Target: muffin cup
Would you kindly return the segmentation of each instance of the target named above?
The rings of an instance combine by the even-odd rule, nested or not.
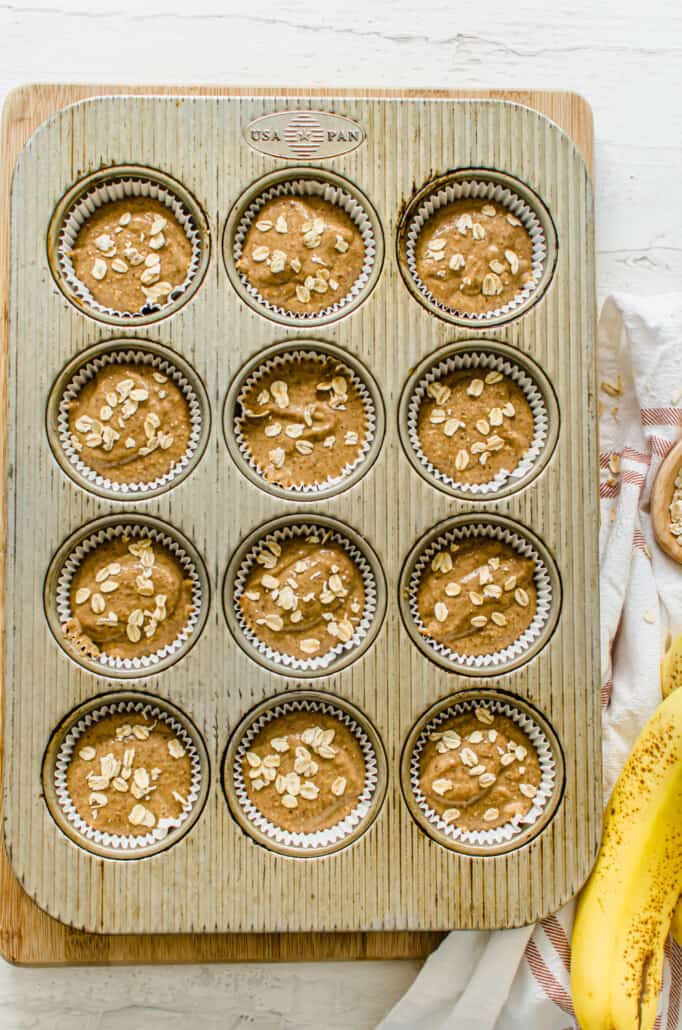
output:
[[[315,857],[330,853],[348,845],[367,830],[376,817],[386,790],[385,757],[377,734],[361,715],[344,702],[307,693],[302,695],[285,696],[262,704],[255,713],[250,713],[237,730],[225,756],[224,771],[224,787],[230,808],[244,830],[267,848],[290,856]],[[295,712],[330,715],[336,718],[355,736],[365,760],[365,776],[364,787],[357,805],[344,819],[331,827],[310,833],[295,833],[270,822],[249,798],[243,775],[243,759],[259,732],[275,719]]]
[[[224,588],[224,604],[228,624],[240,645],[257,660],[273,671],[290,676],[305,677],[313,674],[324,675],[326,671],[335,672],[359,658],[372,643],[381,626],[386,605],[386,589],[381,568],[375,555],[353,532],[336,520],[320,516],[304,518],[287,516],[251,534],[234,555],[226,574]],[[258,556],[267,550],[267,541],[273,541],[280,544],[313,534],[342,546],[362,576],[365,599],[362,617],[350,641],[341,642],[324,654],[307,658],[299,658],[276,651],[260,640],[255,632],[247,625],[238,602],[244,590],[247,578],[257,561]]]
[[[417,459],[419,466],[428,477],[460,494],[475,496],[490,496],[528,479],[547,445],[549,428],[549,416],[544,398],[535,381],[522,367],[511,359],[493,352],[466,351],[452,354],[431,367],[411,392],[407,408],[406,420],[408,441]],[[534,435],[529,447],[513,471],[501,470],[487,483],[470,483],[460,482],[435,467],[423,453],[418,432],[419,411],[429,385],[443,377],[463,370],[486,374],[491,371],[497,371],[511,379],[523,393],[532,411],[534,423]]]
[[[200,567],[198,555],[188,553],[192,548],[187,543],[165,531],[165,527],[143,516],[139,516],[133,521],[117,521],[115,516],[104,519],[100,528],[80,537],[71,547],[68,540],[63,557],[58,554],[54,560],[46,582],[46,595],[50,594],[51,582],[54,581],[54,598],[46,597],[48,612],[54,634],[60,644],[74,660],[101,675],[112,676],[149,675],[170,665],[189,649],[198,637],[206,618],[208,602],[208,585],[205,571]],[[73,616],[70,601],[70,590],[73,577],[84,559],[97,548],[124,535],[136,540],[147,538],[168,550],[180,564],[186,577],[192,581],[192,597],[193,609],[186,624],[176,638],[167,645],[149,654],[132,658],[113,657],[102,651],[96,658],[79,655],[64,636],[64,626]]]
[[[238,290],[252,307],[276,321],[291,325],[312,325],[335,320],[356,307],[373,286],[380,271],[383,254],[383,246],[377,217],[368,201],[341,178],[328,173],[310,174],[310,169],[291,170],[286,176],[277,175],[268,178],[274,181],[247,199],[247,206],[233,219],[228,219],[225,232],[224,249],[228,272]],[[301,313],[270,303],[237,267],[247,233],[263,207],[268,201],[286,196],[319,198],[338,207],[347,214],[359,232],[364,244],[365,256],[360,274],[346,295],[327,307],[318,311]]]
[[[122,324],[140,324],[166,316],[184,303],[198,286],[204,273],[208,258],[204,241],[207,231],[197,206],[179,185],[166,177],[135,168],[126,167],[95,174],[69,193],[53,216],[50,232],[50,256],[54,255],[51,266],[60,286],[73,302],[101,320]],[[191,262],[184,282],[173,288],[165,305],[146,302],[137,312],[118,311],[100,304],[76,275],[70,253],[81,228],[96,211],[107,203],[141,197],[155,200],[166,206],[182,227],[192,247]]]
[[[117,345],[110,349],[100,344],[74,368],[73,374],[61,377],[50,400],[50,410],[48,414],[48,432],[51,444],[59,461],[56,448],[61,448],[62,466],[79,484],[101,495],[123,500],[137,500],[157,495],[186,477],[202,455],[208,436],[208,403],[202,385],[188,367],[184,370],[175,356],[167,356],[157,348],[151,349],[148,344],[141,348],[132,341],[129,346]],[[73,446],[69,424],[69,405],[77,399],[82,389],[103,369],[118,364],[138,364],[157,370],[174,382],[181,391],[187,403],[191,424],[190,438],[185,453],[166,474],[149,481],[114,482],[87,465]]]
[[[403,613],[409,633],[422,651],[447,668],[473,675],[486,673],[495,674],[514,668],[528,660],[543,646],[554,628],[559,613],[558,576],[551,565],[551,558],[547,553],[541,554],[539,541],[534,541],[526,529],[517,531],[514,523],[494,517],[466,516],[431,537],[426,544],[420,542],[413,550],[403,571],[402,580]],[[454,544],[477,538],[498,540],[535,564],[534,581],[537,593],[536,611],[530,625],[517,640],[505,648],[491,654],[477,655],[460,654],[425,634],[425,628],[418,611],[418,590],[422,575],[429,566],[436,553]]]
[[[374,400],[360,375],[342,358],[337,358],[336,354],[312,348],[279,351],[276,355],[265,360],[243,380],[235,401],[242,406],[247,391],[256,386],[269,373],[276,369],[283,369],[302,360],[316,360],[321,364],[331,357],[342,365],[342,373],[352,382],[363,404],[366,420],[366,431],[362,449],[353,462],[347,463],[341,475],[315,483],[294,485],[286,488],[280,487],[278,492],[287,495],[298,495],[302,500],[321,493],[326,494],[345,487],[349,480],[355,480],[354,474],[367,460],[377,438],[377,411]],[[233,431],[238,450],[243,462],[266,489],[278,484],[270,484],[249,451],[247,443],[242,434],[242,427],[248,420],[243,414],[233,419]]]
[[[531,192],[511,178],[500,174],[472,173],[458,173],[445,177],[433,188],[427,187],[408,210],[401,231],[401,240],[408,283],[418,297],[433,311],[461,324],[473,326],[481,326],[507,320],[519,314],[538,298],[542,290],[547,284],[553,270],[555,252],[553,227],[547,213],[541,210],[541,203]],[[529,234],[532,244],[532,282],[505,304],[487,312],[464,312],[446,305],[434,296],[418,274],[416,262],[416,248],[421,232],[436,213],[448,205],[462,199],[493,201],[518,218]]]
[[[114,858],[140,858],[168,848],[187,832],[201,813],[208,789],[208,764],[203,743],[193,725],[170,706],[146,695],[132,697],[117,696],[116,700],[97,699],[83,707],[62,735],[58,730],[47,749],[43,772],[45,795],[51,813],[64,832],[83,847],[98,854]],[[187,796],[188,806],[178,818],[161,820],[149,833],[135,835],[115,835],[97,829],[82,819],[70,797],[67,785],[67,771],[79,741],[84,733],[103,718],[130,712],[131,717],[142,715],[165,722],[182,742],[191,764],[191,785]]]
[[[535,713],[520,702],[508,700],[502,695],[481,695],[472,693],[465,698],[439,704],[434,715],[432,709],[416,727],[407,743],[402,765],[403,786],[413,816],[422,827],[447,847],[471,853],[501,852],[516,848],[538,834],[550,820],[556,809],[563,784],[563,766],[559,745],[549,725],[545,727]],[[528,737],[537,755],[541,772],[541,781],[529,812],[523,816],[517,816],[503,825],[487,830],[466,830],[453,823],[447,823],[429,804],[420,787],[420,761],[422,753],[431,735],[450,718],[472,712],[478,708],[484,708],[496,715],[505,716],[514,722]]]

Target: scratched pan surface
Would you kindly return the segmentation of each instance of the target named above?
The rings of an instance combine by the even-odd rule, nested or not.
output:
[[[592,198],[588,173],[571,140],[543,116],[510,103],[483,101],[340,99],[111,97],[84,102],[57,113],[32,137],[17,164],[11,200],[7,618],[4,812],[7,849],[16,875],[41,908],[70,925],[102,932],[411,929],[509,926],[531,921],[559,907],[584,881],[597,846],[600,814],[595,386],[595,318]],[[106,861],[79,848],[56,827],[41,795],[41,763],[52,732],[71,709],[121,684],[70,662],[50,634],[42,599],[48,565],[65,538],[96,517],[134,511],[167,522],[192,542],[206,564],[212,595],[207,623],[191,652],[163,672],[127,682],[125,687],[172,701],[196,725],[207,746],[210,768],[209,800],[191,832],[172,848],[142,861]],[[284,690],[310,686],[352,702],[374,725],[387,752],[387,798],[370,830],[346,849],[316,860],[291,859],[256,846],[229,814],[220,783],[221,759],[232,731],[249,709]],[[563,751],[566,784],[554,818],[529,845],[495,857],[464,856],[442,847],[419,830],[400,792],[400,751],[415,722],[437,701],[477,686],[505,690],[534,705],[554,730]],[[379,634],[357,663],[306,684],[257,665],[233,642],[221,606],[224,571],[243,538],[269,519],[302,512],[326,514],[349,525],[378,555],[387,583],[387,614]],[[168,493],[130,506],[88,493],[65,476],[51,453],[44,423],[51,386],[69,360],[96,343],[124,336],[166,345],[187,360],[207,386],[212,418],[208,448],[195,471]],[[417,540],[449,515],[481,512],[514,519],[532,530],[554,559],[561,579],[562,606],[554,635],[533,661],[499,677],[461,677],[430,661],[411,641],[401,620],[397,585],[404,560]],[[103,166],[128,164],[157,169],[182,182],[206,215],[212,244],[206,276],[191,301],[169,317],[130,331],[96,321],[69,303],[55,285],[48,266],[46,236],[55,206],[75,181]],[[381,453],[367,475],[336,497],[299,504],[268,494],[246,478],[231,458],[220,426],[223,403],[237,370],[262,349],[284,340],[322,340],[346,351],[370,371],[381,389],[387,425]],[[398,427],[399,394],[414,367],[443,345],[473,338],[502,341],[535,361],[552,383],[559,408],[557,447],[540,476],[516,494],[485,503],[455,500],[417,475],[402,450]],[[410,295],[397,268],[395,239],[402,206],[422,184],[446,170],[495,168],[533,188],[549,211],[558,239],[556,269],[544,297],[519,318],[483,331],[457,327],[431,314]],[[382,228],[386,254],[376,288],[354,312],[317,329],[280,326],[247,307],[227,278],[220,239],[232,205],[254,181],[282,168],[304,164],[343,176],[371,200]],[[287,160],[259,152],[246,143],[242,130],[259,116],[287,109],[333,110],[362,127],[362,143],[340,155],[293,153]]]

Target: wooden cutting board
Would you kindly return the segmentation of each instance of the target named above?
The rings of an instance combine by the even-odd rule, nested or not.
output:
[[[26,965],[57,964],[155,963],[423,958],[432,951],[444,935],[436,933],[383,932],[353,933],[122,935],[95,935],[74,930],[45,915],[24,891],[13,875],[4,847],[0,846],[0,950],[7,960]],[[0,406],[6,414],[8,304],[8,231],[10,178],[17,156],[35,129],[54,112],[85,97],[116,94],[243,95],[421,97],[462,99],[475,97],[508,100],[531,107],[552,119],[573,138],[591,171],[593,138],[592,113],[586,102],[576,94],[541,91],[378,90],[296,89],[216,87],[148,87],[93,85],[80,86],[61,84],[22,87],[10,95],[3,110],[0,189]],[[6,540],[6,415],[0,427],[1,498],[0,529]],[[4,641],[4,547],[0,555],[0,616]]]

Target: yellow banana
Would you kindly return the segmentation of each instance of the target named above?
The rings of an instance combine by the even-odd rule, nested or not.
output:
[[[677,944],[682,948],[682,896],[678,901],[678,902],[674,912],[671,927],[671,933]]]
[[[661,661],[660,671],[661,675],[661,690],[663,698],[666,698],[673,690],[682,685],[682,633],[673,642]]]
[[[576,1015],[582,1030],[652,1030],[662,978],[663,950],[674,908],[682,892],[682,690],[674,691],[659,707],[643,729],[618,780],[606,810],[602,841],[596,865],[578,900],[573,936],[571,984]]]

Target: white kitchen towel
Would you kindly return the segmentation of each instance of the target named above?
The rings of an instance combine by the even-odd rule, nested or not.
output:
[[[670,635],[682,633],[682,569],[655,545],[649,514],[649,496],[661,460],[682,433],[682,293],[655,297],[613,296],[604,303],[599,326],[600,470],[600,552],[604,798],[608,796],[642,725],[660,701],[659,659]],[[378,1027],[383,1030],[578,1030],[570,995],[570,942],[573,912],[572,904],[533,927],[497,932],[453,931],[427,961],[411,988]],[[664,983],[655,1030],[681,1030],[682,950],[671,939],[667,942]]]

